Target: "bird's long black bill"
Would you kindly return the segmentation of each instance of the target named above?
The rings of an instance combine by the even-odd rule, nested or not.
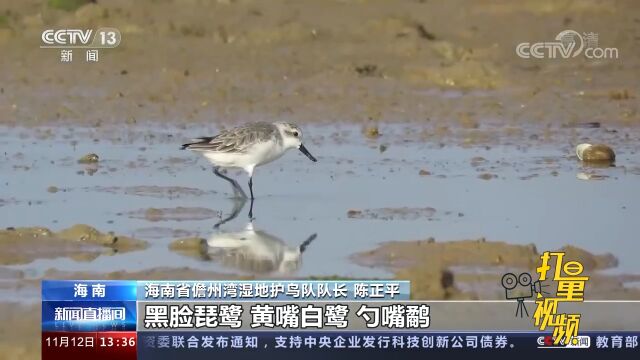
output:
[[[305,146],[301,144],[299,147],[299,150],[311,160],[314,162],[317,162],[317,159],[312,155],[310,153],[306,148]]]

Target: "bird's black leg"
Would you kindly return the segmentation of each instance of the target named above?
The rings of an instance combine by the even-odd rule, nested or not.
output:
[[[252,188],[253,184],[252,180],[252,176],[249,177],[249,181],[248,183],[250,191],[252,201],[254,198],[253,190]]]
[[[245,199],[248,198],[246,194],[238,183],[234,180],[230,178],[223,174],[219,171],[219,167],[214,167],[213,170],[214,174],[224,179],[232,184],[234,191],[234,195],[236,195],[236,197],[241,197]]]

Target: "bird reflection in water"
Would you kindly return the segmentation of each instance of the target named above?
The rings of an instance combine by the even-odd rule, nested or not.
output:
[[[253,223],[249,221],[244,230],[234,232],[218,231],[210,236],[202,247],[203,258],[219,263],[224,266],[248,273],[264,275],[271,274],[279,274],[283,275],[293,273],[300,268],[302,261],[302,255],[317,236],[317,234],[312,234],[298,245],[290,245],[281,239],[264,231],[254,229]],[[231,215],[217,223],[214,227],[218,229],[224,224],[238,216],[247,201],[240,199],[234,203],[234,208]]]

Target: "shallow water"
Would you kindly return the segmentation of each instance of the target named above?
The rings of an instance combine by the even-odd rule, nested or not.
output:
[[[640,214],[640,154],[634,153],[639,134],[626,128],[614,133],[598,129],[559,129],[551,141],[508,139],[496,143],[465,146],[462,141],[442,139],[446,146],[420,138],[423,128],[414,124],[381,126],[382,137],[371,140],[363,136],[359,127],[343,125],[306,126],[307,148],[320,160],[315,164],[294,150],[276,162],[257,169],[254,179],[255,200],[253,227],[271,235],[269,246],[260,245],[263,252],[295,249],[313,233],[319,236],[307,246],[300,264],[284,269],[283,275],[335,275],[359,277],[389,276],[384,270],[359,267],[348,259],[355,252],[371,249],[383,241],[434,238],[438,241],[481,238],[518,244],[534,243],[539,251],[552,250],[570,243],[596,253],[611,252],[621,260],[616,272],[640,272],[635,224]],[[25,270],[28,276],[39,276],[47,269],[100,271],[139,270],[161,266],[185,267],[235,273],[240,270],[212,256],[206,260],[188,257],[167,249],[170,242],[180,237],[195,236],[204,238],[239,231],[247,225],[248,204],[234,220],[214,229],[219,218],[206,211],[207,216],[144,217],[148,208],[204,208],[229,214],[234,206],[228,184],[213,175],[207,162],[196,154],[177,150],[184,139],[217,131],[214,127],[202,130],[137,126],[129,129],[0,128],[0,145],[4,152],[0,167],[0,227],[43,226],[58,230],[83,222],[99,229],[148,240],[152,245],[145,251],[101,257],[88,263],[67,259],[39,260],[12,268]],[[573,146],[568,143],[596,136],[614,146],[618,154],[617,168],[584,169],[572,155]],[[389,209],[410,208],[391,212],[391,219],[349,218],[348,210]],[[99,165],[80,165],[76,160],[89,152],[100,155]],[[578,180],[577,174],[583,172],[605,176],[599,181]],[[246,175],[231,172],[246,189]],[[435,212],[412,213],[412,208],[434,208]],[[431,175],[419,176],[419,170],[428,170]],[[273,277],[282,274],[277,271],[262,275]],[[380,143],[389,147],[381,154]],[[563,133],[571,138],[562,142]]]

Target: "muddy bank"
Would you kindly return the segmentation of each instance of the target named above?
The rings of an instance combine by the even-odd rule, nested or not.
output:
[[[173,241],[169,244],[169,249],[178,253],[182,255],[199,259],[206,260],[206,250],[207,244],[206,239],[194,237],[187,238],[177,239]]]
[[[110,1],[59,10],[35,1],[0,1],[0,45],[3,55],[0,64],[5,71],[0,76],[0,123],[30,125],[69,122],[100,126],[107,123],[132,124],[141,121],[192,123],[230,123],[268,118],[313,122],[340,121],[367,123],[409,121],[432,123],[436,132],[440,125],[453,124],[468,131],[482,131],[487,123],[496,122],[519,128],[523,121],[555,125],[588,121],[632,125],[640,120],[635,82],[638,70],[636,2],[620,1],[606,5],[598,1],[562,3],[552,0],[515,2],[422,1],[406,0],[390,2],[382,0],[350,1],[218,1],[214,2],[150,1]],[[123,33],[120,48],[101,51],[99,63],[86,63],[79,51],[71,67],[61,63],[58,51],[37,48],[42,28],[79,28],[116,27]],[[616,47],[620,58],[591,60],[581,56],[569,59],[521,59],[514,54],[517,43],[551,41],[563,29],[598,33],[601,47]],[[46,101],[32,102],[32,96],[46,96]]]
[[[479,299],[503,299],[505,290],[500,288],[500,278],[507,272],[528,272],[534,276],[540,261],[540,254],[534,245],[515,245],[502,242],[487,241],[483,238],[476,240],[437,242],[432,237],[426,240],[399,242],[388,242],[373,250],[354,254],[351,259],[361,265],[371,267],[383,267],[393,271],[397,279],[409,279],[412,283],[412,296],[417,299],[454,299],[458,298]],[[618,261],[611,253],[596,255],[574,246],[565,246],[556,250],[566,252],[565,259],[579,261],[584,265],[585,274],[592,277],[588,284],[585,299],[640,299],[640,289],[636,288],[626,287],[626,283],[640,281],[640,275],[605,275],[598,271],[614,268],[618,265]]]
[[[473,240],[438,242],[432,238],[424,240],[403,242],[389,242],[371,251],[355,254],[352,259],[365,266],[384,266],[393,270],[397,270],[403,267],[421,264],[435,264],[450,267],[460,265],[485,267],[490,266],[518,267],[529,269],[539,264],[540,254],[534,245],[517,245],[500,242],[488,241],[484,238]],[[617,259],[611,254],[594,255],[585,250],[569,245],[556,250],[566,252],[567,257],[577,261],[581,261],[586,270],[602,270],[612,268],[618,265]]]
[[[124,236],[120,236],[110,233],[103,233],[87,225],[76,225],[69,228],[56,232],[43,227],[9,228],[0,231],[0,264],[5,265],[25,264],[37,259],[68,257],[78,261],[90,261],[102,255],[112,255],[118,253],[123,253],[146,249],[147,242]]]

